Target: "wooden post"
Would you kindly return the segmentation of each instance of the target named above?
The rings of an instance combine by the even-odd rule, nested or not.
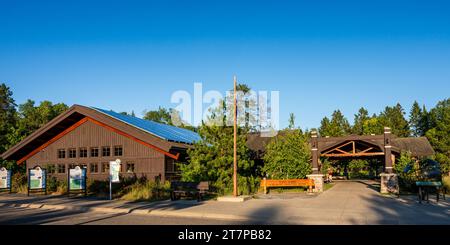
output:
[[[264,194],[267,194],[267,188],[266,177],[264,177],[263,180],[263,188]]]
[[[318,174],[319,172],[319,155],[318,142],[318,138],[317,131],[312,131],[311,135],[312,145],[312,150],[311,148],[312,154],[312,173],[314,174]]]
[[[237,90],[237,80],[235,75],[234,77],[234,163],[233,182],[234,187],[233,190],[233,194],[236,198],[238,196],[237,177]]]
[[[388,173],[393,173],[392,153],[391,148],[392,148],[391,143],[391,130],[389,127],[385,127],[384,130],[384,146],[385,150],[384,155],[385,153],[385,172]]]

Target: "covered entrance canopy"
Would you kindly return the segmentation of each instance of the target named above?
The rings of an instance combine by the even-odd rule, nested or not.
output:
[[[312,158],[312,167],[314,175],[319,173],[319,161],[320,157],[326,157],[336,159],[370,157],[378,157],[384,159],[385,166],[384,168],[386,173],[392,173],[396,155],[397,157],[402,152],[410,152],[414,158],[425,157],[433,155],[434,151],[426,137],[417,137],[399,138],[391,133],[390,128],[385,127],[383,135],[370,135],[364,136],[354,135],[342,137],[318,137],[317,132],[313,131],[311,140]]]

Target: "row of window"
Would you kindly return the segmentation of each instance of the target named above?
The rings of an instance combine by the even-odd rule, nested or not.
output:
[[[68,157],[69,158],[76,158],[77,156],[77,149],[75,148],[70,148],[68,149],[58,149],[57,152],[58,159],[62,159],[66,158],[66,152]],[[101,156],[104,157],[110,157],[111,155],[111,147],[109,146],[103,146],[105,147],[101,147]],[[87,158],[88,156],[88,148],[86,147],[80,147],[78,150],[78,154],[79,158]],[[100,155],[100,149],[97,147],[91,147],[90,150],[90,157],[99,157]],[[113,149],[114,156],[122,156],[123,154],[123,147],[121,146],[114,146]]]
[[[92,173],[99,173],[99,166],[101,166],[101,173],[108,173],[109,171],[109,163],[105,162],[100,165],[97,163],[90,163],[89,166],[89,172]],[[66,164],[58,164],[55,166],[54,164],[50,164],[46,166],[48,173],[52,174],[59,173],[57,174],[62,174],[66,173]],[[125,164],[125,168],[122,168],[121,171],[127,173],[134,173],[135,169],[135,164],[132,162],[128,162]],[[73,169],[77,166],[88,169],[88,165],[84,164],[69,164],[67,169]]]

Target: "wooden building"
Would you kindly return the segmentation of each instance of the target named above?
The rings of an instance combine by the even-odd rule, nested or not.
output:
[[[392,173],[393,169],[393,165],[402,152],[407,152],[411,153],[412,157],[418,158],[422,158],[431,156],[435,153],[431,145],[426,137],[398,137],[391,133],[391,129],[386,127],[383,135],[352,135],[341,137],[319,137],[316,131],[312,131],[310,143],[312,157],[311,162],[312,170],[314,174],[320,173],[320,159],[324,157],[335,160],[341,159],[364,158],[376,158],[385,163],[384,172],[388,173]],[[250,134],[247,139],[247,145],[255,154],[256,161],[263,165],[262,158],[265,152],[265,148],[273,138],[268,138],[260,137],[260,134]],[[281,131],[278,136],[283,136],[285,132]]]
[[[18,164],[26,164],[27,168],[38,166],[48,169],[48,173],[64,180],[67,176],[68,169],[77,165],[87,168],[88,178],[97,179],[107,179],[109,170],[109,162],[120,158],[122,165],[121,171],[123,176],[133,176],[165,180],[175,179],[179,177],[176,162],[185,162],[187,157],[186,151],[200,138],[198,134],[189,130],[158,123],[97,108],[75,105],[45,125],[16,145],[12,147],[0,156],[5,160],[16,160]]]

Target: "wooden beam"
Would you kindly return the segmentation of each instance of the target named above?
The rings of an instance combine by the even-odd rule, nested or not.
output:
[[[87,122],[88,118],[86,117],[76,123],[57,135],[45,143],[28,154],[19,160],[18,159],[17,164],[21,164],[28,159],[39,152],[40,151],[44,149],[51,144],[55,142],[67,134],[86,122]]]
[[[88,117],[88,120],[92,122],[109,130],[131,139],[134,141],[139,143],[143,145],[151,148],[173,159],[178,160],[180,155],[180,153],[178,153],[175,155],[168,152],[158,147],[141,140],[124,132],[105,124],[96,120],[92,118]]]
[[[385,154],[382,152],[376,152],[374,153],[365,153],[347,154],[323,154],[320,156],[329,157],[354,157],[371,156],[381,156]]]
[[[363,151],[359,152],[360,153],[365,153],[375,148],[373,147],[371,147]]]
[[[355,141],[351,141],[349,142],[348,142],[342,145],[337,146],[330,150],[322,154],[327,154],[335,150],[348,145],[351,144],[353,144],[351,143]]]

